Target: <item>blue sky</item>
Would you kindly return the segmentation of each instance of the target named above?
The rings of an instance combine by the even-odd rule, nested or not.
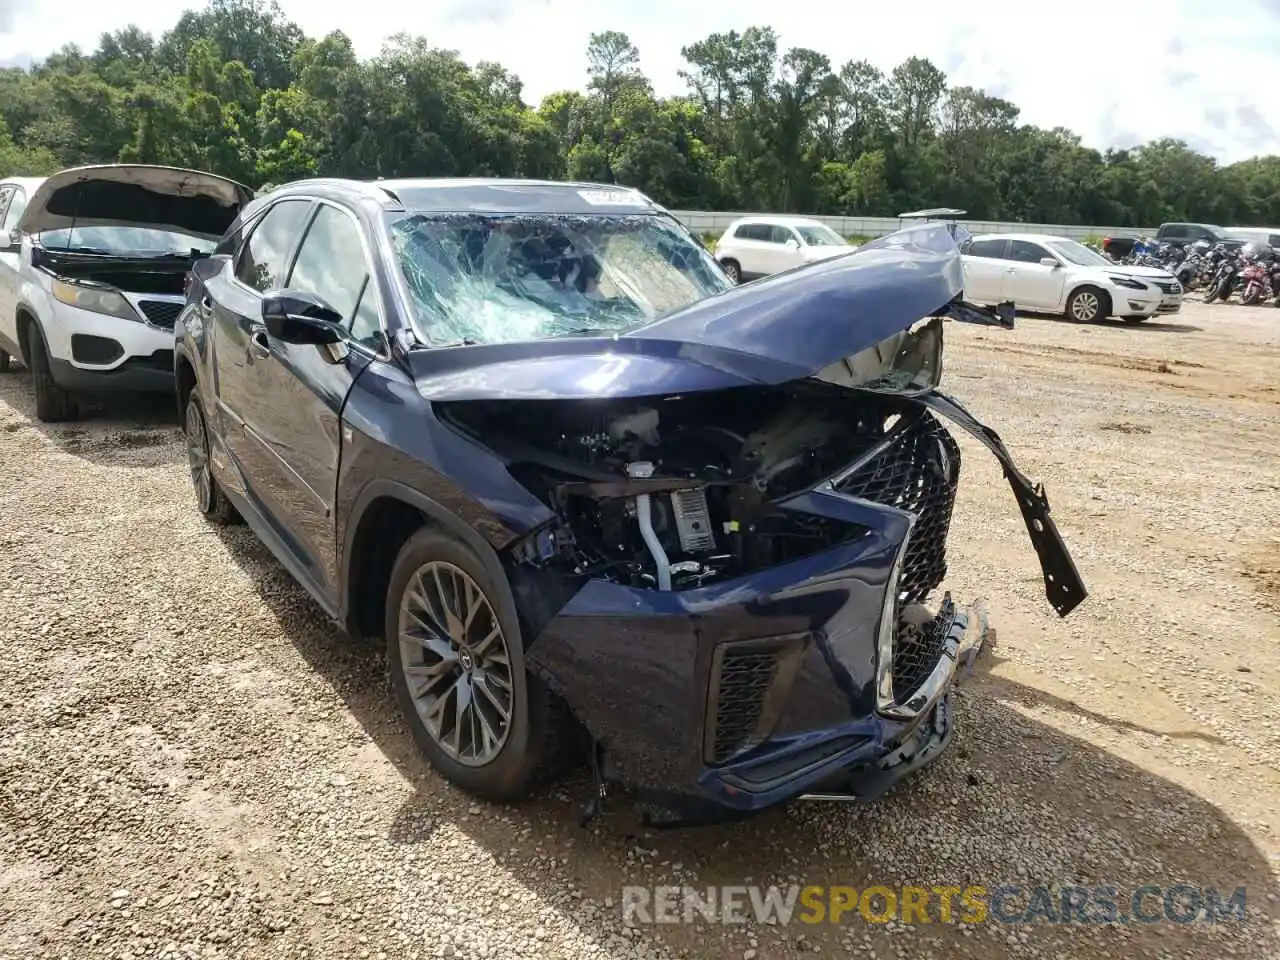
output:
[[[1225,163],[1280,150],[1280,110],[1273,92],[1280,55],[1280,0],[1124,2],[1029,3],[1006,0],[908,0],[895,5],[811,0],[440,0],[422,5],[384,0],[280,0],[283,10],[311,35],[342,29],[363,55],[375,54],[386,36],[400,30],[426,36],[435,45],[456,49],[466,60],[497,59],[525,81],[526,99],[535,103],[546,93],[584,83],[584,52],[589,33],[610,29],[626,31],[641,50],[642,65],[660,94],[682,91],[680,48],[713,32],[773,25],[785,46],[808,46],[827,54],[835,65],[863,57],[887,70],[910,55],[929,56],[955,83],[977,86],[1016,102],[1029,123],[1073,128],[1091,147],[1128,146],[1160,136],[1176,136]],[[157,33],[171,26],[186,4],[178,0],[0,0],[0,61],[41,56],[69,41],[91,48],[100,32],[133,23]]]

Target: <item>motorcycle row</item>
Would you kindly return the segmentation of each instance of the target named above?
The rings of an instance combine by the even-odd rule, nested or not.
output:
[[[1203,302],[1227,302],[1237,294],[1242,305],[1257,305],[1269,302],[1280,308],[1280,259],[1271,245],[1254,241],[1235,248],[1201,239],[1185,247],[1143,239],[1136,243],[1131,254],[1119,262],[1130,265],[1151,266],[1165,269],[1178,279],[1185,291],[1203,290]]]

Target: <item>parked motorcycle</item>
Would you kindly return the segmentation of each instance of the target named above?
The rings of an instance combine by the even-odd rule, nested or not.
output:
[[[1275,295],[1272,287],[1271,272],[1268,266],[1258,261],[1251,261],[1244,266],[1239,275],[1241,286],[1240,301],[1242,305],[1251,306],[1273,298]]]
[[[1205,303],[1211,303],[1217,300],[1225,302],[1231,295],[1236,286],[1241,268],[1241,261],[1234,256],[1226,255],[1220,261],[1206,284],[1206,292],[1203,299]]]

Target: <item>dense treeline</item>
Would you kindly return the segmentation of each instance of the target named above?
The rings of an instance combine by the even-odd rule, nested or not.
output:
[[[586,90],[554,93],[535,108],[523,102],[521,81],[497,63],[464,64],[454,53],[404,35],[391,38],[377,58],[360,61],[343,33],[307,39],[272,0],[213,0],[205,10],[188,12],[159,40],[133,27],[105,35],[91,54],[69,45],[29,70],[0,70],[0,174],[44,173],[63,166],[116,160],[208,168],[255,185],[309,176],[498,175],[584,179],[632,184],[673,208],[794,211],[882,216],[921,206],[958,205],[978,219],[1149,226],[1172,218],[1236,224],[1280,224],[1280,156],[1259,158],[1224,167],[1173,139],[1100,154],[1064,128],[1047,130],[1021,123],[1016,105],[970,87],[956,87],[927,59],[911,58],[886,75],[864,60],[835,66],[823,55],[803,47],[783,50],[769,27],[715,34],[684,49],[687,95],[658,99],[639,67],[639,52],[623,33],[597,33],[588,47]]]

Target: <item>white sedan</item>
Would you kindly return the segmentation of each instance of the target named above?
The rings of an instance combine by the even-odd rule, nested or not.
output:
[[[1154,315],[1177,313],[1181,308],[1183,288],[1172,274],[1159,268],[1118,265],[1070,238],[1030,234],[992,234],[975,236],[965,244],[962,253],[966,299],[980,303],[1014,302],[1017,308],[1034,312],[1057,313],[1077,322],[1092,322],[1115,316],[1129,322],[1140,322]]]

